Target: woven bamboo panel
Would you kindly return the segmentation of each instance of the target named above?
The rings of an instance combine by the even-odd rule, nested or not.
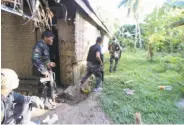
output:
[[[36,40],[35,39],[35,32],[32,32],[33,28],[33,26],[31,23],[26,25],[21,25],[27,20],[23,20],[23,18],[6,12],[2,11],[1,16],[2,22],[2,41],[1,43],[2,47],[1,51],[2,55],[1,61],[2,59],[2,68],[10,68],[16,71],[18,74],[23,75],[31,75],[32,73],[31,62],[32,48]]]
[[[73,84],[73,66],[72,66],[75,61],[74,59],[75,55],[74,52],[75,47],[74,34],[74,27],[72,26],[68,26],[68,24],[63,20],[58,20],[58,31],[59,43],[59,47],[60,63],[60,69],[61,83],[66,85],[70,85]]]

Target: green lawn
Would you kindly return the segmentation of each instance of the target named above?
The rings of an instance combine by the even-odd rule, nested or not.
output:
[[[154,62],[148,62],[146,59],[146,51],[139,51],[134,53],[130,52],[123,53],[121,59],[119,63],[117,72],[110,74],[108,71],[109,63],[105,63],[105,77],[104,88],[103,93],[101,97],[101,105],[106,114],[110,116],[115,123],[130,124],[135,123],[135,113],[140,112],[142,116],[142,122],[146,124],[154,124],[159,123],[157,124],[176,123],[178,124],[183,123],[184,125],[184,109],[176,107],[176,102],[183,97],[184,99],[184,59],[176,57],[170,55],[156,54],[157,58],[154,58]],[[166,91],[157,89],[161,85],[171,85],[174,89],[171,91]],[[126,95],[123,90],[125,88],[129,88],[135,90],[135,95]],[[130,80],[134,81],[126,84],[125,82]]]

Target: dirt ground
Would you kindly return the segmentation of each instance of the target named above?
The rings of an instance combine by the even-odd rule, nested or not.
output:
[[[99,97],[100,93],[96,93],[92,92],[86,99],[76,104],[72,103],[72,105],[67,103],[62,103],[58,104],[56,109],[49,111],[37,109],[33,112],[33,119],[31,120],[39,120],[41,121],[45,119],[48,115],[52,116],[52,114],[57,114],[59,120],[54,124],[109,124],[113,123],[111,121],[105,114],[101,109],[99,105]]]

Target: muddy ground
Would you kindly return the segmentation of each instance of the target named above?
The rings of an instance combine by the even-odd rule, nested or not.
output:
[[[55,123],[58,124],[108,124],[112,123],[112,122],[109,117],[107,117],[105,113],[102,110],[99,104],[99,99],[100,93],[96,92],[98,93],[93,92],[88,95],[85,95],[81,93],[77,90],[75,94],[78,96],[73,96],[73,98],[68,100],[65,99],[65,103],[58,103],[56,109],[49,111],[37,109],[34,109],[33,114],[33,120],[38,120],[42,121],[44,119],[49,115],[52,116],[52,114],[57,114],[59,118],[59,120]],[[75,87],[74,89],[76,89]]]

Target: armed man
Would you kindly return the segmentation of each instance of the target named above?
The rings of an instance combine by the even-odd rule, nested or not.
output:
[[[109,72],[116,71],[118,63],[119,60],[121,56],[121,51],[122,53],[120,45],[118,44],[115,38],[114,38],[112,43],[110,44],[108,48],[110,56],[110,65]],[[115,64],[113,68],[113,63],[115,60]]]
[[[31,111],[32,107],[37,107],[44,108],[44,104],[43,103],[38,97],[34,96],[24,96],[13,91],[15,89],[19,86],[19,80],[17,75],[14,70],[8,69],[1,69],[1,124],[36,124],[32,122],[31,121]]]
[[[56,65],[55,63],[50,61],[50,58],[49,49],[48,45],[52,45],[53,43],[54,36],[52,32],[50,31],[44,31],[42,35],[42,40],[38,41],[33,48],[32,58],[33,70],[33,75],[41,78],[45,77],[46,78],[52,78],[52,67],[55,67]],[[54,109],[55,107],[55,103],[54,105],[53,100],[56,96],[56,92],[53,86],[54,86],[52,82],[43,82],[45,83],[39,82],[38,91],[38,95],[39,93],[44,101],[45,109]]]
[[[95,87],[93,91],[95,92],[99,92],[103,90],[102,89],[100,86],[101,81],[102,83],[102,78],[103,64],[101,56],[102,55],[101,50],[101,44],[103,43],[103,39],[100,37],[98,37],[96,41],[96,44],[92,45],[89,50],[87,60],[87,72],[85,76],[83,78],[81,82],[81,85],[84,84],[85,80],[86,81],[93,73],[96,78],[96,83]]]

